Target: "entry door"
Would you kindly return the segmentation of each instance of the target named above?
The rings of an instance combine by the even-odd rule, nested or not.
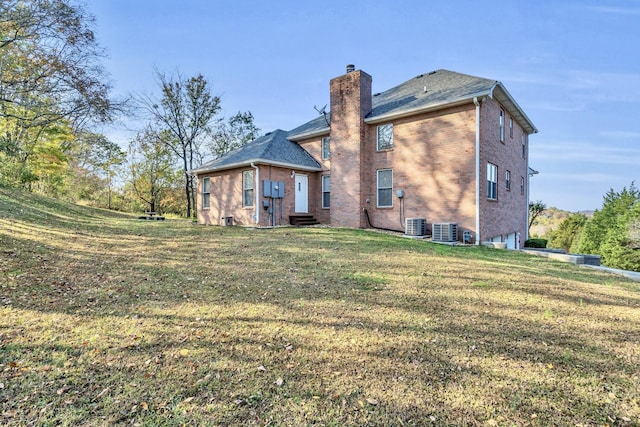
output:
[[[308,213],[308,175],[301,175],[295,174],[295,213]]]

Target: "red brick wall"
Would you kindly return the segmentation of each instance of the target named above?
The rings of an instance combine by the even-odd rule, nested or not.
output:
[[[198,176],[198,191],[197,200],[198,224],[219,225],[223,217],[232,216],[236,225],[257,225],[254,218],[255,208],[242,208],[242,172],[246,170],[253,170],[255,179],[255,168],[240,168]],[[288,169],[265,165],[259,165],[259,186],[254,190],[258,193],[259,226],[269,226],[273,225],[270,208],[275,207],[272,211],[276,216],[275,225],[289,225],[289,216],[295,214],[295,203],[294,180],[291,176],[292,169]],[[296,173],[309,176],[308,201],[309,213],[315,216],[322,223],[329,223],[329,211],[321,208],[321,188],[320,173],[292,170]],[[263,180],[284,182],[285,194],[281,202],[263,196]],[[210,177],[210,209],[202,209],[202,178],[206,176]],[[269,202],[269,209],[264,210],[263,201]]]
[[[331,159],[322,159],[322,136],[308,139],[303,141],[299,141],[299,145],[307,151],[317,161],[321,164],[323,170],[322,173],[315,173],[303,172],[309,176],[309,214],[313,215],[322,224],[331,224],[330,209],[322,209],[322,188],[321,175],[331,175]],[[333,156],[333,139],[331,142],[331,156]],[[331,182],[331,189],[333,192],[333,182]],[[331,198],[334,196],[331,193]],[[328,134],[324,136],[330,136]]]
[[[470,104],[393,121],[394,142],[392,151],[376,151],[377,125],[370,125],[368,130],[365,155],[366,198],[365,203],[373,225],[379,227],[403,230],[405,218],[426,218],[430,228],[433,222],[457,222],[461,233],[463,229],[475,229],[475,105]],[[393,208],[377,208],[377,169],[393,168]],[[398,189],[404,190],[404,200],[400,200],[395,194]],[[401,207],[404,211],[401,219]]]
[[[513,119],[513,137],[509,131],[510,113],[505,109],[505,134],[503,143],[499,137],[499,116],[501,105],[493,99],[484,99],[481,106],[481,140],[480,173],[481,241],[487,241],[494,237],[500,236],[502,241],[511,233],[520,233],[522,246],[526,235],[528,206],[527,193],[527,179],[528,167],[527,160],[522,155],[521,136],[525,134],[522,128]],[[498,201],[487,200],[487,162],[495,164],[498,168]],[[511,172],[511,190],[507,191],[505,183],[505,173],[507,169]],[[520,189],[520,177],[525,178],[525,187],[523,195]]]
[[[366,142],[364,118],[371,109],[371,76],[361,71],[357,70],[331,80],[330,85],[331,125],[331,208],[330,212],[332,225],[358,228],[366,226],[361,210],[361,205],[364,198],[361,185],[364,173],[361,155]]]
[[[220,225],[223,217],[231,216],[235,225],[255,225],[255,221],[253,217],[255,211],[254,207],[246,208],[242,208],[242,197],[243,191],[242,172],[246,170],[251,170],[256,171],[252,168],[244,168],[217,172],[198,176],[197,201],[197,216],[199,224],[212,225]],[[207,176],[210,177],[210,208],[206,209],[202,209],[202,178]]]

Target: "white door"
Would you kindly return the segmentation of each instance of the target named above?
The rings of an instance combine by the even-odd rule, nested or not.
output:
[[[304,175],[295,174],[295,213],[308,213],[308,176]]]

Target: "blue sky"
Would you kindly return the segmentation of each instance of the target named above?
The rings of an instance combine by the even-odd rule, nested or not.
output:
[[[540,131],[530,137],[530,165],[541,173],[531,181],[531,200],[541,200],[550,206],[573,211],[601,208],[603,195],[611,188],[619,190],[635,181],[640,184],[640,0],[510,1],[402,1],[388,2],[324,0],[320,1],[164,0],[90,0],[86,8],[97,18],[97,37],[109,56],[103,62],[112,77],[115,93],[122,96],[132,93],[158,93],[153,69],[168,73],[179,71],[186,78],[202,73],[222,100],[223,113],[228,116],[238,111],[251,111],[263,133],[279,128],[289,130],[317,116],[314,106],[322,107],[329,102],[329,80],[344,73],[346,64],[352,63],[373,76],[373,92],[381,92],[422,73],[441,68],[502,81]],[[131,135],[119,128],[106,132],[112,139],[125,147]]]

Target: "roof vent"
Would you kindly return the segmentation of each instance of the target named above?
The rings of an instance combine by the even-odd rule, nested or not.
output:
[[[431,75],[436,74],[437,71],[432,71],[427,74]]]
[[[422,78],[424,75],[425,74],[421,74],[417,76],[416,75],[416,79]]]
[[[355,65],[353,64],[348,64],[346,67],[346,71],[347,73],[351,73],[351,72],[355,71]]]

